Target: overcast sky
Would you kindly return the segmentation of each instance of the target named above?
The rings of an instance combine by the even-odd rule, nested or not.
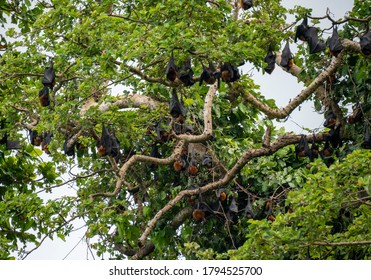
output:
[[[92,259],[85,242],[84,235],[86,228],[75,232],[64,242],[58,239],[45,241],[42,246],[32,253],[27,259],[39,259],[60,260],[64,258],[71,260],[79,260]],[[255,82],[261,86],[261,91],[266,98],[274,98],[278,107],[283,107],[303,89],[303,84],[298,84],[296,78],[285,72],[278,67],[275,70],[271,75],[262,75],[255,72],[253,78]],[[306,0],[283,0],[282,4],[288,8],[293,8],[296,4],[313,9],[312,16],[324,16],[328,7],[336,20],[345,16],[346,12],[350,11],[353,5],[353,0],[314,0],[310,1]],[[297,133],[303,133],[301,126],[312,129],[321,128],[323,121],[323,115],[315,114],[312,102],[306,102],[301,108],[301,110],[296,109],[285,123],[278,124],[285,127],[287,131],[294,131]],[[290,48],[293,53],[297,50],[294,43]],[[60,195],[57,189],[53,194]],[[324,22],[326,28],[330,22]],[[288,22],[294,20],[293,18],[288,18]],[[74,191],[71,189],[71,195],[74,195]],[[292,121],[293,120],[300,125],[300,127]],[[302,44],[300,41],[298,44]]]

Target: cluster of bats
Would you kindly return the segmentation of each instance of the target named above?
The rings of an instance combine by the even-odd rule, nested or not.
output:
[[[305,17],[302,22],[299,26],[297,26],[294,40],[296,43],[298,39],[302,41],[307,42],[309,47],[309,53],[312,54],[321,52],[326,49],[326,43],[318,39],[318,30],[316,27],[308,25],[308,19],[309,18]],[[339,36],[337,31],[337,27],[334,25],[332,36],[328,40],[328,45],[331,55],[336,57],[341,51],[343,47]],[[290,49],[288,40],[282,52],[280,65],[288,70],[292,67],[293,63],[293,56]],[[371,32],[368,26],[366,31],[360,38],[360,42],[361,52],[366,55],[371,55]],[[275,67],[276,56],[273,50],[272,46],[270,46],[264,60],[268,64],[264,69],[268,74],[272,73]]]

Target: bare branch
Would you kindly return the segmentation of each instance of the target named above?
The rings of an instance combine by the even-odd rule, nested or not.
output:
[[[302,247],[306,247],[315,245],[322,246],[329,246],[333,247],[340,246],[350,246],[363,245],[367,245],[371,244],[371,240],[364,240],[362,241],[358,241],[340,242],[335,242],[317,241],[313,242],[300,246]]]

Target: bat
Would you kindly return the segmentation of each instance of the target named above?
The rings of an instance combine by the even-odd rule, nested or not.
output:
[[[195,160],[191,160],[190,164],[189,165],[189,172],[190,176],[195,177],[193,176],[197,176],[198,172],[198,165],[196,161]]]
[[[315,143],[316,139],[314,135],[313,136],[312,142],[311,144],[310,153],[309,157],[311,162],[314,161],[314,158],[318,158],[319,152],[319,148],[317,144]]]
[[[308,42],[309,48],[309,53],[312,54],[324,51],[326,48],[326,44],[318,39],[318,29],[315,27],[309,27],[306,33],[305,34],[306,41]]]
[[[53,133],[49,132],[45,132],[43,136],[42,135],[42,140],[41,147],[43,151],[47,154],[50,154],[49,147],[49,145],[51,141],[51,139],[53,135]]]
[[[329,134],[328,139],[334,149],[335,148],[340,147],[342,144],[342,140],[340,134],[340,129],[341,125],[338,125],[334,130],[333,128],[330,132],[330,136]]]
[[[223,81],[228,83],[231,82],[237,81],[240,77],[240,74],[238,69],[236,65],[229,63],[223,63],[223,65],[221,67],[221,77]]]
[[[214,74],[216,71],[214,64],[211,62],[209,62],[209,66],[207,67],[202,64],[202,66],[203,70],[200,77],[199,86],[201,86],[204,80],[207,84],[214,84],[216,80]]]
[[[38,134],[39,133],[35,130],[31,130],[29,131],[30,135],[30,141],[31,145],[36,146],[40,146],[42,141],[42,136]]]
[[[193,79],[193,75],[194,73],[191,67],[191,60],[189,59],[187,59],[182,66],[179,71],[179,78],[185,86],[192,86],[195,82]]]
[[[272,49],[272,47],[270,46],[267,54],[264,59],[264,63],[265,61],[267,64],[267,66],[263,69],[269,74],[270,74],[274,71],[275,67],[276,56]]]
[[[175,171],[178,172],[186,170],[188,164],[185,158],[181,157],[179,159],[174,162],[173,166]]]
[[[253,5],[253,1],[251,0],[240,0],[240,5],[243,10],[247,10],[251,8]]]
[[[287,41],[285,46],[282,52],[281,57],[280,65],[286,69],[288,71],[293,65],[293,56],[290,49],[289,45],[289,41]]]
[[[329,39],[328,44],[329,42],[329,48],[331,55],[337,57],[339,53],[340,53],[343,48],[337,31],[337,27],[335,26],[334,25],[332,35]]]
[[[174,82],[178,76],[178,68],[175,63],[174,60],[173,51],[172,53],[166,68],[166,76],[168,80]]]
[[[245,216],[250,219],[254,219],[256,216],[256,215],[253,210],[252,207],[250,195],[249,194],[247,204],[244,211],[244,216]]]
[[[295,146],[295,150],[296,156],[297,158],[302,157],[308,156],[310,152],[309,151],[309,147],[307,139],[305,135],[301,135],[301,137],[299,143]]]
[[[39,98],[41,106],[44,107],[50,106],[50,101],[49,90],[48,86],[44,86],[42,90],[39,91]]]
[[[201,165],[208,168],[212,168],[213,164],[213,161],[210,155],[206,154],[205,153],[202,157]]]
[[[371,53],[371,32],[369,28],[370,27],[368,27],[365,33],[361,38],[360,36],[360,40],[361,52],[365,55],[370,55]]]
[[[63,146],[64,152],[67,156],[71,156],[74,157],[75,155],[75,143],[73,143],[73,145],[69,147],[68,146],[68,142],[69,138],[66,138]]]
[[[306,37],[305,35],[309,28],[308,24],[308,20],[307,17],[305,17],[300,25],[296,27],[296,32],[294,40],[295,44],[296,43],[298,38],[299,39],[302,41],[306,41]]]
[[[358,104],[354,107],[352,114],[348,117],[348,123],[353,124],[362,120],[363,116],[362,107],[360,103],[356,103]]]
[[[120,144],[119,140],[115,136],[114,132],[110,132],[103,124],[102,127],[102,135],[100,139],[97,144],[98,149],[98,153],[101,157],[109,155],[117,159],[120,154]]]
[[[369,126],[370,125],[366,124],[364,130],[364,140],[362,144],[361,145],[362,148],[367,149],[371,149],[371,138]]]
[[[187,112],[183,102],[179,101],[178,95],[177,94],[175,88],[173,88],[172,93],[172,95],[169,104],[170,110],[170,114],[173,118],[178,119],[183,119],[187,116],[186,115]]]
[[[329,128],[331,129],[335,127],[336,121],[336,116],[334,112],[330,109],[325,113],[325,118],[324,127]]]
[[[51,59],[50,61],[50,67],[44,72],[44,76],[42,80],[42,84],[46,87],[50,87],[48,88],[53,89],[53,87],[55,84],[55,72],[53,67],[53,63]]]

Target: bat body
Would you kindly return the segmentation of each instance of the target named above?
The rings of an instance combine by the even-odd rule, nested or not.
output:
[[[166,76],[168,80],[174,82],[176,79],[178,75],[178,68],[175,63],[173,53],[172,54],[167,65],[166,70]]]
[[[312,54],[316,53],[321,52],[326,49],[326,47],[325,43],[319,40],[318,37],[318,29],[315,27],[309,27],[306,33],[305,34],[306,41],[308,42],[309,48],[309,53]]]
[[[366,32],[360,39],[361,52],[366,55],[370,55],[371,53],[371,32],[369,28],[368,28]]]
[[[50,106],[50,99],[49,90],[48,86],[44,86],[42,90],[39,91],[39,98],[41,106],[45,107]]]
[[[49,147],[48,147],[51,141],[51,139],[53,135],[51,132],[48,132],[44,133],[44,134],[42,138],[43,138],[41,145],[42,150],[47,154],[50,154]]]
[[[39,133],[35,130],[30,130],[30,141],[31,145],[36,146],[40,146],[42,141],[42,136],[38,134]]]
[[[369,126],[370,125],[366,124],[364,130],[364,140],[361,146],[362,148],[367,149],[371,149],[371,138]]]
[[[221,67],[221,77],[223,81],[228,83],[231,82],[237,81],[240,77],[240,74],[238,69],[236,65],[229,63],[224,63]]]
[[[172,117],[178,119],[181,115],[184,119],[186,117],[186,113],[187,113],[186,109],[183,103],[183,102],[180,101],[176,92],[175,88],[174,89],[173,87],[172,94],[169,104],[170,110],[170,114]]]
[[[54,70],[52,61],[50,61],[50,67],[44,72],[44,76],[42,80],[42,84],[46,87],[49,87],[51,90],[55,84],[55,72]]]
[[[110,156],[115,157],[115,158],[119,156],[120,152],[120,144],[114,133],[109,132],[107,128],[103,125],[102,126],[102,135],[100,139],[97,144],[98,150],[98,152],[101,157],[109,155]]]
[[[306,37],[305,35],[309,28],[308,24],[308,20],[307,17],[305,17],[300,25],[297,27],[295,36],[294,40],[296,44],[298,38],[299,39],[302,41],[306,41]]]
[[[251,0],[240,0],[240,5],[243,10],[247,10],[251,8],[253,5],[253,1]]]
[[[182,66],[179,71],[179,78],[185,86],[192,86],[195,82],[193,79],[193,75],[194,73],[191,67],[191,60],[189,59],[187,59]]]
[[[334,26],[332,35],[330,38],[328,42],[329,44],[329,48],[331,55],[337,57],[337,56],[341,51],[343,47],[340,40],[336,26],[335,28]]]
[[[305,135],[302,135],[299,142],[295,147],[295,151],[296,155],[297,158],[302,157],[308,156],[310,155],[310,151],[309,146],[307,139]]]
[[[336,121],[336,117],[335,113],[331,110],[330,110],[326,112],[325,117],[324,127],[329,128],[331,129],[335,127]]]
[[[286,69],[287,70],[288,70],[292,67],[293,63],[293,56],[290,49],[289,44],[288,40],[282,52],[281,56],[281,60],[280,65]]]
[[[216,80],[215,75],[214,77],[214,72],[216,72],[216,70],[214,64],[211,62],[209,62],[209,67],[207,67],[202,64],[203,71],[202,72],[200,78],[199,85],[201,86],[204,80],[207,84],[214,84]]]
[[[270,47],[267,54],[264,59],[265,60],[263,61],[267,63],[267,66],[263,69],[269,74],[271,74],[275,68],[276,55],[275,54]]]

